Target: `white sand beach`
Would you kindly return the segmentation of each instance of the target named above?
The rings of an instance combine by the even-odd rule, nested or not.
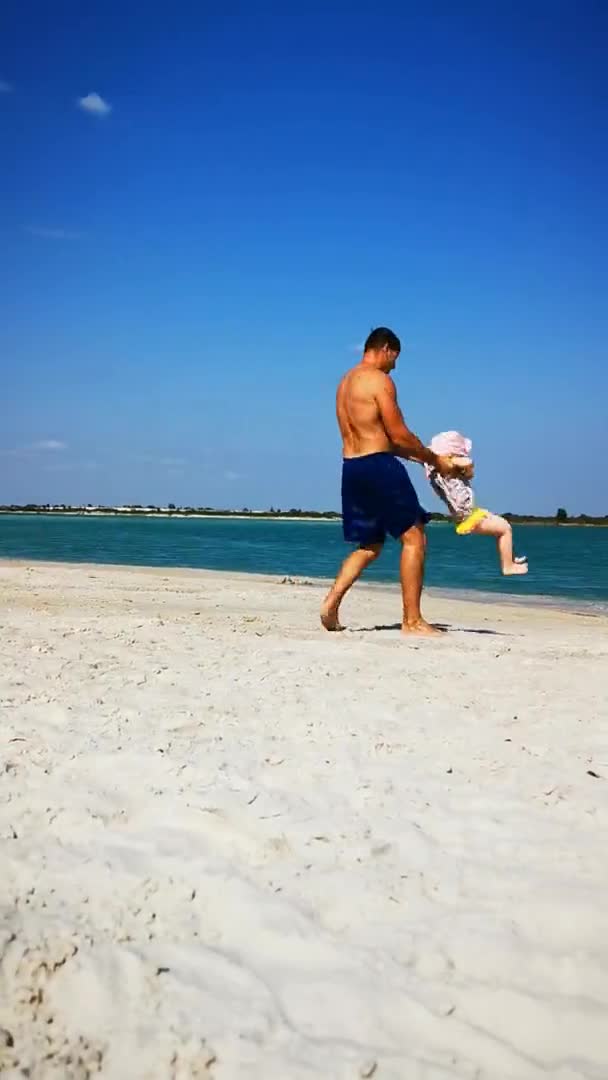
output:
[[[441,640],[403,640],[398,632],[399,590],[358,587],[343,609],[350,631],[328,636],[317,625],[322,586],[199,571],[5,563],[0,566],[1,681],[0,838],[0,1075],[7,1080],[76,1080],[96,1076],[118,1080],[359,1080],[606,1080],[608,1069],[608,619],[587,614],[430,598],[425,611],[451,628]]]

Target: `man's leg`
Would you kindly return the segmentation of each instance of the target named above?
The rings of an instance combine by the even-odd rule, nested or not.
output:
[[[400,570],[403,604],[402,632],[407,633],[430,635],[439,635],[441,631],[427,623],[422,617],[420,607],[423,582],[426,545],[426,537],[424,527],[419,521],[400,537],[402,548]]]
[[[326,630],[335,631],[343,629],[339,622],[339,607],[346,593],[369,565],[379,557],[383,547],[383,542],[363,545],[346,558],[339,572],[335,582],[324,600],[321,611],[321,622]]]

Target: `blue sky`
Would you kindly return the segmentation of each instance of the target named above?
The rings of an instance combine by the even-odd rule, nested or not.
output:
[[[372,325],[389,324],[405,342],[396,378],[405,418],[425,440],[444,428],[457,428],[474,438],[480,500],[498,511],[552,512],[557,508],[608,514],[608,474],[605,468],[607,379],[607,88],[608,9],[604,3],[416,4],[352,6],[307,3],[307,14],[290,15],[277,5],[230,5],[230,16],[205,3],[158,8],[105,2],[101,14],[85,15],[82,5],[4,2],[0,43],[0,124],[4,166],[0,175],[2,423],[0,434],[0,501],[163,502],[225,506],[338,507],[340,460],[333,405],[335,385]],[[418,488],[427,495],[421,470],[411,466]]]

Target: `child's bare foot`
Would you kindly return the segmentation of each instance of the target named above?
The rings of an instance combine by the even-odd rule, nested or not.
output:
[[[421,618],[411,623],[405,622],[402,625],[402,633],[408,635],[431,636],[441,636],[446,632],[428,623]]]
[[[343,631],[344,627],[339,623],[338,609],[337,605],[327,598],[322,605],[320,616],[322,625],[327,631],[338,632]]]
[[[528,565],[527,561],[521,561],[517,560],[509,566],[503,567],[502,572],[504,576],[509,576],[527,574],[528,572]]]

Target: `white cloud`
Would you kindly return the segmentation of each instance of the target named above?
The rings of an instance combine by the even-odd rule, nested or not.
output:
[[[13,92],[14,87],[9,82],[0,79],[0,94],[9,94]]]
[[[52,439],[41,440],[31,444],[25,449],[30,449],[36,451],[62,451],[67,449],[67,444],[63,441]]]
[[[112,110],[112,106],[108,103],[96,92],[92,92],[77,100],[77,106],[82,110],[88,113],[99,116],[107,116]]]
[[[0,451],[0,456],[22,458],[27,458],[38,453],[44,453],[49,452],[53,453],[67,449],[67,444],[63,441],[51,439],[41,440],[28,444],[6,449]]]
[[[24,229],[29,235],[40,238],[50,240],[71,240],[78,239],[80,234],[76,232],[72,232],[61,228],[53,228],[33,226],[28,226]]]
[[[228,480],[233,481],[241,479],[241,474],[238,473],[231,470],[226,470],[224,473],[224,478]]]

